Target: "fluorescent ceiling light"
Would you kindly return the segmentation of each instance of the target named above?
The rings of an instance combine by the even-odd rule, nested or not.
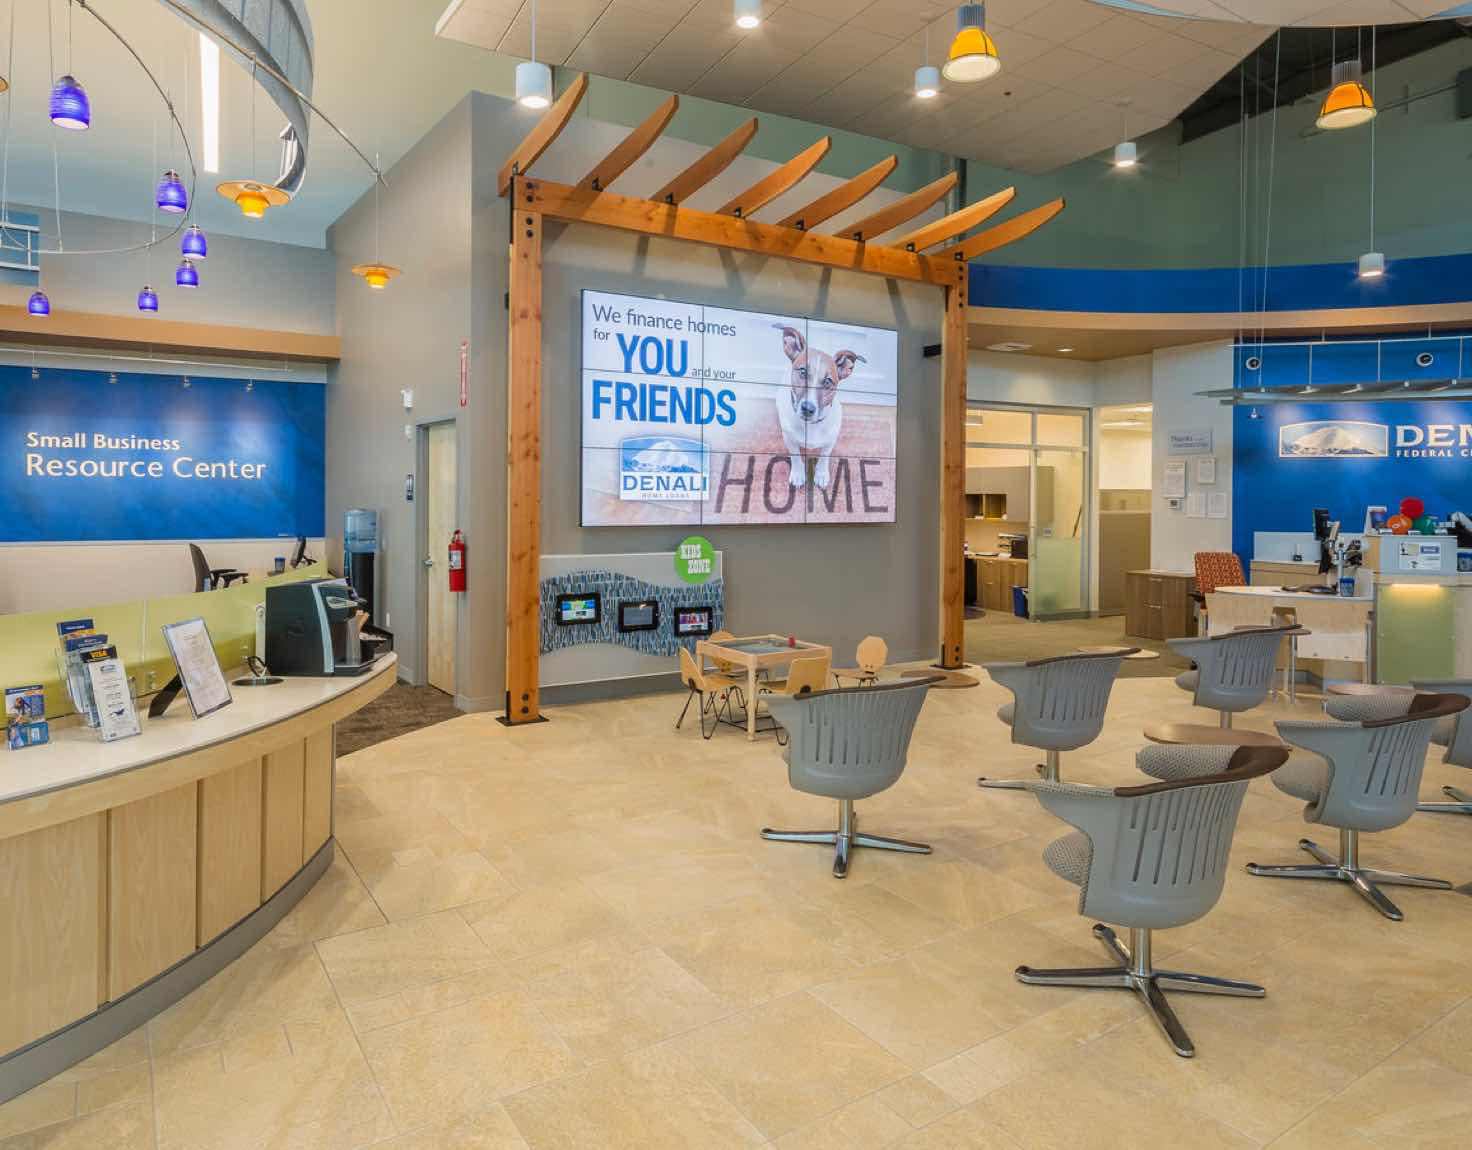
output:
[[[219,138],[220,118],[220,55],[218,45],[202,32],[199,37],[201,97],[202,166],[207,173],[218,173],[220,169]]]

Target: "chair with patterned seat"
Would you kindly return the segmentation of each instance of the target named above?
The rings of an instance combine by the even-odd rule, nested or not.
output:
[[[1012,693],[1013,699],[999,708],[996,716],[1010,728],[1012,743],[1044,750],[1046,762],[1038,766],[1038,773],[1047,781],[1059,782],[1061,753],[1082,748],[1095,740],[1101,733],[1112,688],[1125,657],[1137,653],[1138,648],[1119,648],[1106,652],[1073,654],[1025,662],[1000,662],[983,665],[993,679]],[[982,777],[978,785],[993,789],[1017,789],[1019,784],[1013,780],[996,780]]]
[[[1175,680],[1177,686],[1192,693],[1195,705],[1218,711],[1220,727],[1231,727],[1234,714],[1249,710],[1263,703],[1273,687],[1278,652],[1283,639],[1303,632],[1295,626],[1243,627],[1206,638],[1180,638],[1166,640],[1171,650],[1194,663],[1194,668],[1178,675]]]
[[[1146,774],[1176,776],[1165,781],[1107,789],[1081,785],[1030,781],[1024,784],[1047,810],[1077,829],[1047,845],[1043,860],[1056,874],[1080,888],[1079,914],[1100,920],[1092,930],[1116,961],[1110,966],[1069,969],[1016,968],[1017,980],[1034,985],[1119,989],[1134,992],[1153,1016],[1178,1055],[1192,1058],[1196,1049],[1164,995],[1166,989],[1247,997],[1264,997],[1265,989],[1252,983],[1154,968],[1152,949],[1153,931],[1185,925],[1203,917],[1215,906],[1223,890],[1233,835],[1249,781],[1278,769],[1289,756],[1286,747],[1152,746],[1141,749],[1136,762]],[[1129,928],[1130,940],[1126,948],[1108,922]]]
[[[1208,609],[1206,597],[1221,588],[1244,586],[1248,584],[1240,558],[1233,552],[1198,552],[1194,554],[1195,588],[1190,597],[1196,602],[1204,624],[1207,620]],[[1205,634],[1208,629],[1203,626],[1202,630]]]
[[[1431,742],[1445,748],[1442,760],[1443,764],[1472,769],[1472,710],[1442,720],[1433,732]],[[1472,793],[1456,786],[1448,785],[1441,788],[1450,801],[1419,802],[1416,809],[1421,812],[1466,814],[1472,815]],[[1472,701],[1472,680],[1414,680],[1412,685],[1420,692],[1461,695]]]
[[[1278,733],[1288,744],[1310,753],[1297,755],[1272,777],[1279,790],[1305,802],[1304,820],[1339,829],[1339,854],[1337,859],[1305,837],[1298,846],[1316,860],[1315,864],[1265,866],[1248,863],[1248,873],[1265,877],[1335,880],[1348,883],[1386,918],[1401,922],[1404,913],[1380,890],[1381,884],[1447,890],[1452,884],[1444,880],[1365,868],[1360,864],[1359,834],[1387,830],[1405,823],[1416,810],[1418,791],[1431,738],[1439,723],[1466,710],[1470,700],[1459,694],[1402,694],[1330,698],[1325,704],[1331,715],[1345,717],[1351,721],[1307,722],[1278,722]]]

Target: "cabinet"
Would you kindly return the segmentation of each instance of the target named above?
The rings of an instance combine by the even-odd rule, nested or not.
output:
[[[987,557],[977,560],[980,603],[984,609],[1010,613],[1013,608],[1013,587],[1026,587],[1028,580],[1028,561],[997,557]]]
[[[967,515],[1016,523],[1028,523],[1031,513],[1030,468],[1026,465],[1009,467],[971,467],[966,470]],[[1053,518],[1054,468],[1038,467],[1037,490],[1040,522],[1051,523]]]
[[[1126,634],[1159,641],[1172,638],[1190,637],[1196,634],[1194,603],[1190,596],[1195,589],[1195,576],[1186,573],[1148,570],[1129,571],[1126,577]]]

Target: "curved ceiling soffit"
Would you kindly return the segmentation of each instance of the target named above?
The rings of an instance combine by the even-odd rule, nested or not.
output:
[[[1124,11],[1186,19],[1258,24],[1271,27],[1283,24],[1324,27],[1406,23],[1418,20],[1445,19],[1472,16],[1472,4],[1450,0],[1362,0],[1337,6],[1330,3],[1301,19],[1283,21],[1281,0],[1092,0],[1096,4]],[[1343,14],[1335,14],[1334,7],[1343,7]]]
[[[220,47],[254,75],[255,81],[269,96],[288,121],[281,131],[281,169],[275,185],[293,197],[302,185],[306,173],[309,126],[308,115],[313,83],[313,35],[304,0],[159,0],[187,23],[216,32]]]

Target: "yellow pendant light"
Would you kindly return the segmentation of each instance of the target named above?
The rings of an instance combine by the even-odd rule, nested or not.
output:
[[[1373,119],[1377,113],[1372,97],[1362,82],[1362,69],[1359,59],[1341,61],[1333,66],[1331,89],[1325,98],[1316,121],[1317,127],[1323,130],[1337,130],[1359,126]]]
[[[962,4],[958,11],[958,30],[941,71],[946,80],[958,83],[975,83],[989,78],[1000,71],[1001,63],[996,45],[985,29],[985,4]]]
[[[378,263],[356,265],[352,269],[352,273],[363,278],[369,287],[376,290],[381,290],[385,288],[391,279],[400,274],[400,269],[389,265]]]
[[[381,259],[381,191],[383,184],[380,156],[375,152],[374,163],[374,189],[375,257],[373,262],[356,265],[351,269],[353,274],[362,278],[370,289],[381,290],[386,288],[391,279],[402,273],[400,268],[383,263]]]
[[[216,187],[219,194],[235,203],[245,217],[252,219],[261,219],[269,207],[279,206],[289,202],[290,196],[280,188],[250,180],[224,181]]]

